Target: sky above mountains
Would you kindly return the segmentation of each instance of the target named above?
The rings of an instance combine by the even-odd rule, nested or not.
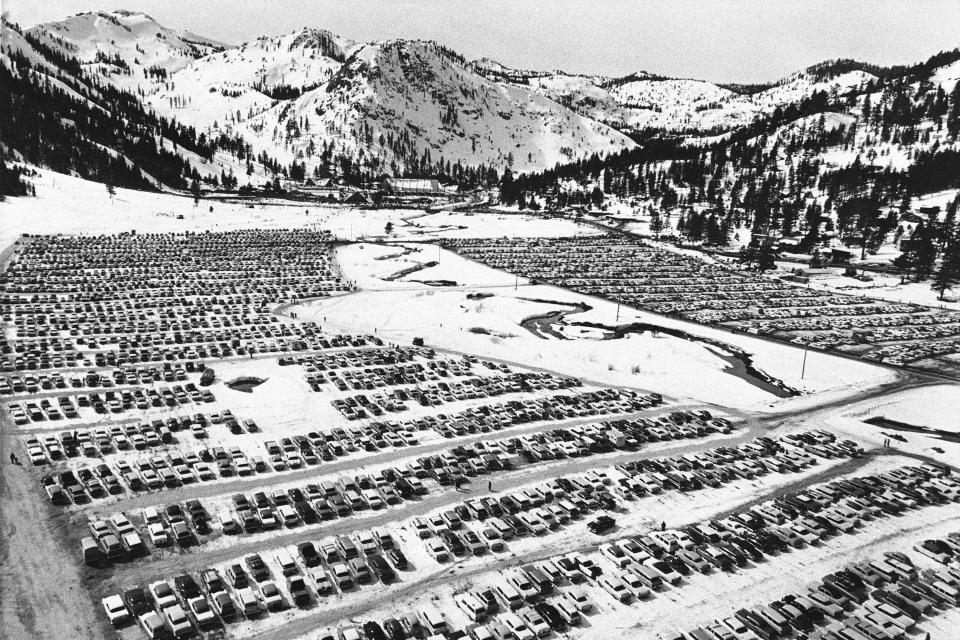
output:
[[[886,65],[922,61],[934,52],[960,46],[960,2],[952,0],[522,0],[205,0],[199,3],[194,0],[8,0],[3,4],[9,18],[24,27],[59,19],[83,11],[123,9],[146,12],[166,26],[190,31],[229,43],[237,43],[263,35],[274,35],[305,26],[325,28],[352,39],[366,41],[393,38],[431,39],[451,47],[470,58],[489,57],[515,68],[560,69],[574,73],[621,75],[641,70],[676,77],[689,77],[720,82],[758,82],[775,80],[815,63],[842,56]]]

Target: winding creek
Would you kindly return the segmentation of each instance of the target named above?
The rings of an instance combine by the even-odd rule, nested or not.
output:
[[[779,398],[787,398],[799,395],[799,391],[761,370],[753,364],[753,356],[744,350],[724,342],[694,335],[679,329],[665,327],[653,324],[640,322],[618,325],[608,325],[591,322],[569,322],[566,317],[588,311],[592,308],[584,303],[567,303],[558,301],[523,298],[530,301],[558,305],[566,308],[559,309],[526,318],[519,324],[538,338],[567,340],[572,339],[558,330],[560,326],[593,328],[602,331],[601,340],[611,340],[622,339],[631,334],[662,334],[699,344],[726,363],[725,372]]]

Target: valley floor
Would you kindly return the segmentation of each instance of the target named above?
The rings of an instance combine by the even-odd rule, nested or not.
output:
[[[197,498],[215,513],[229,513],[234,492],[273,491],[406,464],[462,444],[569,429],[611,418],[599,416],[509,426],[502,435],[478,433],[448,440],[432,430],[419,431],[420,442],[404,451],[359,452],[322,466],[185,486],[173,492],[125,494],[100,502],[63,508],[49,505],[38,482],[43,470],[8,463],[11,451],[24,458],[24,437],[52,432],[47,425],[15,426],[4,410],[0,416],[2,534],[0,538],[0,626],[8,638],[142,638],[137,626],[114,630],[105,620],[98,598],[130,587],[212,566],[222,571],[248,553],[262,553],[276,576],[282,576],[275,554],[280,547],[382,527],[393,535],[412,564],[392,586],[377,584],[225,627],[226,637],[290,640],[322,637],[325,630],[397,616],[429,601],[438,605],[451,626],[462,628],[471,622],[452,599],[470,589],[498,584],[522,564],[572,552],[588,555],[609,572],[617,570],[598,545],[626,536],[703,521],[832,479],[881,473],[932,459],[960,471],[960,441],[932,432],[900,432],[901,438],[863,421],[878,416],[923,427],[956,431],[958,386],[939,379],[730,332],[620,306],[612,302],[537,283],[470,261],[433,243],[451,237],[560,236],[597,233],[596,228],[508,212],[480,214],[350,210],[273,201],[225,203],[119,190],[112,202],[102,186],[42,171],[36,198],[15,199],[0,205],[0,245],[9,246],[22,234],[93,234],[279,228],[330,229],[341,241],[333,252],[340,273],[356,290],[341,295],[286,304],[272,310],[286,324],[316,321],[326,333],[372,334],[387,344],[410,346],[418,337],[441,358],[460,360],[466,355],[519,370],[575,377],[589,390],[602,387],[663,394],[666,407],[613,417],[656,417],[677,410],[707,410],[734,422],[734,431],[693,440],[649,442],[638,451],[556,460],[472,480],[461,490],[431,485],[427,496],[330,522],[231,537],[217,533],[189,552],[153,550],[149,557],[101,571],[83,567],[77,553],[89,520],[121,511],[139,525],[148,506]],[[625,501],[613,533],[595,537],[577,520],[544,534],[511,540],[504,551],[438,564],[415,533],[414,518],[437,514],[473,497],[495,497],[538,486],[558,476],[579,476],[630,461],[737,447],[762,436],[776,438],[817,429],[858,442],[866,452],[861,458],[827,458],[794,473],[770,473],[688,493],[670,492]],[[878,558],[887,550],[906,550],[926,569],[935,563],[911,551],[914,543],[960,530],[960,503],[912,509],[903,515],[867,522],[853,534],[841,535],[728,572],[693,575],[641,602],[623,606],[592,582],[584,586],[596,611],[561,637],[592,639],[616,637],[670,638],[739,609],[800,591],[852,561]],[[260,424],[262,432],[237,436],[212,428],[209,445],[261,452],[265,443],[313,430],[353,426],[330,403],[347,395],[328,388],[311,392],[299,366],[280,366],[275,355],[210,362],[217,372],[215,411],[226,409]],[[438,407],[416,407],[382,419],[440,418],[483,405],[479,400],[460,400]],[[921,619],[917,629],[937,640],[947,640],[960,621],[957,608]],[[799,393],[781,398],[736,359],[734,352],[748,353],[755,369]],[[223,381],[254,375],[267,380],[249,394],[228,389]],[[71,427],[104,427],[124,422],[113,415],[76,419]],[[655,328],[617,337],[613,329],[633,322]],[[551,394],[543,390],[505,395],[503,400],[544,398]],[[140,455],[110,454],[111,464]],[[158,451],[176,454],[177,442]],[[150,411],[142,420],[170,414]]]

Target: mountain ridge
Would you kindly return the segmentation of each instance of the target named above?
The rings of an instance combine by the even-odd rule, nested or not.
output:
[[[824,61],[773,82],[755,85],[725,85],[697,79],[670,78],[640,71],[619,77],[512,69],[489,57],[470,60],[437,42],[396,39],[360,43],[319,28],[303,27],[277,36],[263,36],[232,46],[189,32],[169,29],[140,11],[97,11],[31,27],[22,34],[33,50],[26,53],[39,68],[58,68],[57,73],[86,74],[92,91],[102,82],[137,95],[145,109],[196,131],[201,147],[222,139],[221,166],[250,179],[281,177],[296,179],[335,177],[359,182],[383,175],[432,175],[468,186],[489,185],[492,172],[537,172],[599,156],[618,155],[658,137],[679,137],[697,145],[758,129],[805,104],[820,104],[814,96],[862,96],[872,85],[898,79],[940,83],[949,92],[956,82],[960,50],[941,52],[917,64],[886,67],[844,59]],[[208,167],[199,176],[206,181],[219,174]]]

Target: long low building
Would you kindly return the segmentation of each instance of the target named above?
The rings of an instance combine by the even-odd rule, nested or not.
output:
[[[391,178],[383,179],[382,190],[392,195],[404,196],[405,195],[445,195],[446,193],[437,179],[406,178]]]

